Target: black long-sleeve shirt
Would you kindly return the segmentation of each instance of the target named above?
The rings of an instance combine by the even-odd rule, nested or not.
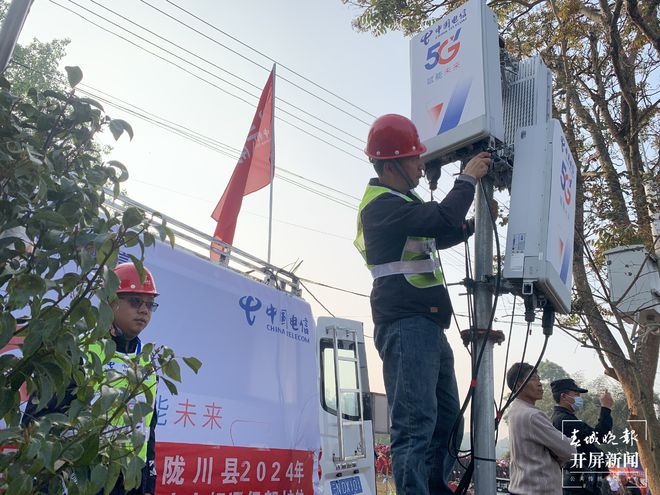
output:
[[[601,407],[598,422],[594,428],[580,420],[566,408],[555,405],[551,419],[554,427],[563,432],[565,436],[571,438],[575,429],[575,435],[580,444],[576,446],[578,454],[585,454],[586,461],[580,466],[572,467],[573,462],[569,461],[564,467],[564,479],[563,486],[568,487],[583,487],[590,492],[597,493],[597,481],[601,476],[594,472],[607,470],[607,468],[589,468],[589,461],[590,453],[598,454],[603,452],[593,443],[589,443],[584,440],[595,433],[600,443],[607,433],[611,432],[613,421],[610,408]]]
[[[156,444],[155,429],[158,421],[156,406],[150,423],[150,433],[147,445],[147,461],[145,466],[142,471],[142,480],[141,484],[138,488],[128,491],[123,488],[123,480],[121,476],[113,489],[109,495],[135,495],[154,494],[156,482],[155,455],[155,448]],[[65,413],[69,408],[72,402],[75,398],[75,381],[72,380],[66,390],[65,395],[62,401],[58,403],[57,398],[53,397],[49,402],[47,407],[37,412],[37,403],[30,400],[27,404],[22,420],[22,425],[27,425],[30,421],[51,413]],[[117,352],[125,354],[131,354],[135,352],[140,341],[137,337],[131,340],[128,340],[120,336],[111,335],[115,342]],[[103,494],[102,490],[99,495]]]
[[[465,217],[474,198],[475,187],[472,182],[461,177],[441,202],[422,202],[410,192],[407,196],[413,200],[409,201],[395,194],[381,194],[360,211],[366,250],[367,264],[374,265],[399,261],[408,237],[431,237],[436,239],[436,246],[440,249],[451,247],[463,241],[465,236],[472,233],[465,223]],[[382,324],[406,317],[421,315],[431,318],[444,328],[449,327],[452,308],[447,290],[441,285],[420,289],[407,282],[404,275],[389,275],[374,280],[371,296],[372,317],[376,324]],[[381,187],[388,187],[373,178],[369,185]]]

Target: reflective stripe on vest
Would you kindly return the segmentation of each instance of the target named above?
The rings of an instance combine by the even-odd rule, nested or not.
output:
[[[444,284],[444,278],[441,269],[434,238],[418,237],[407,237],[400,260],[377,265],[367,265],[371,272],[374,279],[386,276],[402,274],[411,285],[418,288],[425,288]],[[358,210],[357,234],[354,244],[367,263],[366,250],[361,215],[363,209],[372,201],[383,194],[393,194],[400,197],[409,202],[414,201],[409,196],[385,187],[368,185]]]
[[[154,411],[157,379],[155,375],[146,375],[142,383],[142,392],[130,400],[127,405],[129,412],[137,402],[146,402],[149,406],[149,412],[135,428],[141,431],[144,435],[144,442],[138,451],[129,442],[126,449],[136,453],[146,463],[148,442],[150,435],[150,426]],[[132,367],[137,353],[126,354],[115,352],[111,359],[103,365],[104,372],[115,371],[121,375],[106,385],[125,391],[129,386],[129,382],[125,375],[125,371],[128,367]],[[98,356],[103,364],[105,358],[105,353],[100,342],[90,345],[89,352]],[[110,422],[115,427],[111,430],[121,430],[129,427],[122,413]],[[139,355],[139,366],[144,367],[150,364],[150,356]],[[117,410],[111,410],[106,413],[110,418]],[[145,393],[148,389],[149,394]],[[97,386],[97,395],[99,391]]]

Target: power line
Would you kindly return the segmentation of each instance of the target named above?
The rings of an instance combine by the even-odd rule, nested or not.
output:
[[[279,62],[222,30],[216,26],[169,0],[165,0],[171,5],[206,25],[216,31],[226,36],[245,47],[262,56],[270,61],[275,63],[309,83],[373,118],[377,116],[338,95],[297,72],[289,67]],[[213,42],[231,51],[237,55],[266,70],[270,70],[269,69],[248,58],[223,44],[192,27],[184,23],[178,19],[150,4],[144,0],[140,0],[145,4],[173,20],[183,25]],[[359,121],[369,126],[371,122],[367,122],[331,104],[325,100],[287,79],[283,78],[281,79],[328,104]]]
[[[299,280],[316,285],[334,290],[347,293],[358,296],[367,298],[371,297],[369,295],[341,288],[323,283],[317,282],[304,278],[298,277]]]
[[[131,24],[149,33],[159,39],[169,44],[225,73],[258,90],[263,89],[258,86],[209,60],[162,36],[140,24],[94,0],[89,1]],[[278,97],[278,101],[286,104],[308,116],[313,118],[334,129],[364,144],[364,140],[328,122],[282,98]],[[99,16],[103,19],[124,30],[135,36],[140,36],[103,17]],[[96,13],[79,5],[71,0],[68,1],[98,16]],[[220,79],[235,87],[239,88],[226,80]],[[140,37],[143,41],[151,42]]]
[[[58,3],[54,0],[48,0],[52,3],[68,11],[100,29],[123,40],[139,49],[168,63],[176,67],[197,79],[204,82],[225,93],[248,104],[254,108],[254,104],[243,98],[230,92],[214,83],[198,75],[186,68],[158,54],[153,52],[138,44],[102,26],[87,18],[83,15],[65,6]],[[342,152],[365,163],[367,161],[362,157],[356,155],[326,140],[315,134],[304,129],[299,126],[280,117],[276,116],[278,120]],[[334,137],[340,141],[344,142],[359,150],[361,149],[339,138],[328,132],[323,130],[292,114],[281,109],[279,110],[286,113],[311,126],[318,129],[325,133]],[[183,59],[185,62],[198,68],[195,64],[191,64]],[[203,71],[208,72],[204,68],[199,68]],[[168,51],[158,47],[164,51]],[[214,77],[219,78],[215,74]]]
[[[178,59],[227,84],[249,95],[258,100],[259,96],[251,93],[245,89],[192,62],[161,46],[99,14],[81,5],[74,0],[68,0],[69,2],[114,26]],[[341,142],[362,152],[362,148],[351,143],[338,136],[327,131],[284,109],[279,108],[279,111],[301,121],[309,126],[334,138]],[[186,52],[224,71],[224,70],[215,64],[176,44],[152,32],[138,24],[128,21],[134,24]],[[317,117],[287,102],[290,105],[310,115],[314,118],[327,124],[327,122],[323,121]],[[103,7],[121,17],[124,18],[108,8]],[[358,140],[361,139],[349,134],[353,138]],[[107,31],[113,34],[113,31]],[[134,43],[135,46],[139,46]]]
[[[212,150],[223,154],[232,158],[238,158],[238,150],[234,148],[235,155],[230,154],[223,150],[216,148],[213,144],[218,143],[228,148],[232,149],[231,147],[214,139],[187,128],[142,109],[141,111],[171,124],[179,126],[189,131],[195,135],[180,134],[174,129],[169,126],[156,122],[152,119],[135,112],[128,108],[118,106],[113,102],[82,89],[81,91],[109,104],[117,107],[164,129],[180,135],[185,139],[188,139]],[[276,173],[277,177],[291,184],[324,198],[357,211],[356,205],[304,185],[294,180]],[[289,174],[317,185],[359,201],[359,198],[347,194],[341,191],[312,180],[278,166],[278,170]],[[453,261],[450,265],[455,267],[456,263],[460,261],[460,255],[451,248],[443,251],[443,255]],[[119,100],[128,105],[134,106],[123,100]],[[99,91],[86,84],[85,86],[97,91]]]
[[[79,88],[81,92],[110,105],[120,109],[161,128],[171,132],[205,147],[229,157],[237,160],[240,155],[238,150],[207,136],[205,136],[185,127],[188,132],[184,132],[175,127],[180,125],[166,120],[145,110],[138,112],[131,108],[117,104],[106,98],[101,97],[83,88]],[[344,192],[290,171],[282,167],[277,167],[276,176],[288,183],[292,184],[319,196],[357,211],[357,205],[313,188],[288,177],[284,177],[278,172],[283,172],[315,185],[329,190],[347,197],[347,198],[359,201],[359,199]],[[229,153],[224,149],[219,148],[215,145],[219,145],[229,149]],[[158,120],[162,120],[169,123],[166,125]],[[144,113],[149,113],[153,118],[147,115]],[[91,86],[85,85],[87,87],[93,89]],[[127,101],[123,103],[130,105]]]
[[[308,289],[302,281],[300,281],[301,286],[305,289],[316,302],[328,313],[333,317],[336,317],[313,293]]]
[[[170,192],[182,196],[197,200],[209,204],[213,204],[216,202],[204,198],[186,193],[175,189],[130,177],[130,180],[139,183],[158,189]],[[302,225],[274,218],[276,222],[309,231],[345,240],[352,241],[352,239],[341,235],[316,229]],[[263,218],[268,218],[267,216],[245,210],[245,212],[251,215]]]

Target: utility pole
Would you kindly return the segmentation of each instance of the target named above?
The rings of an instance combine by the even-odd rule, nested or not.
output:
[[[0,73],[4,73],[8,65],[18,38],[33,2],[33,0],[13,0],[7,11],[0,33]]]
[[[481,179],[484,189],[477,183],[475,207],[474,274],[475,321],[476,329],[463,332],[463,337],[475,338],[473,357],[475,364],[484,343],[485,347],[477,376],[477,383],[472,400],[474,401],[474,444],[473,448],[475,493],[479,495],[496,495],[495,435],[494,380],[493,351],[495,342],[501,343],[504,339],[504,334],[500,331],[488,331],[493,303],[493,229],[490,205],[493,197],[493,184],[491,179],[487,176]]]

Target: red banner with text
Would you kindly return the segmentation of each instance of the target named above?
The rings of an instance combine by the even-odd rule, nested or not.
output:
[[[309,451],[247,447],[238,447],[159,442],[157,450],[157,493],[165,495],[313,495],[313,452]]]

